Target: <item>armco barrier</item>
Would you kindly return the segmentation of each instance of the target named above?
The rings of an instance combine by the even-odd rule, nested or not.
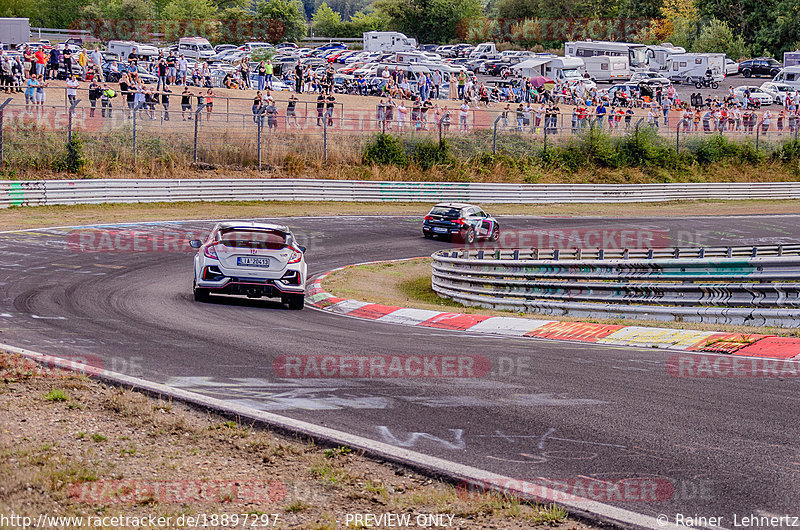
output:
[[[432,202],[451,200],[485,203],[619,203],[672,201],[679,200],[800,199],[800,182],[774,183],[701,183],[621,185],[613,184],[529,184],[400,182],[296,179],[94,179],[87,180],[0,181],[0,207],[105,203],[256,200],[309,201],[377,201]]]
[[[615,250],[589,249],[557,250],[521,249],[439,251],[432,255],[432,288],[440,296],[450,298],[466,305],[554,315],[569,315],[582,318],[626,318],[790,327],[800,326],[800,245],[781,246]]]

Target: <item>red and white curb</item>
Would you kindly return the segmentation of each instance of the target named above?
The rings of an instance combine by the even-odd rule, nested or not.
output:
[[[349,265],[337,268],[322,274],[312,281],[306,295],[306,302],[312,306],[325,311],[357,318],[395,324],[518,337],[526,337],[623,346],[655,348],[682,351],[724,353],[738,356],[788,360],[793,359],[800,360],[800,338],[765,335],[604,324],[581,322],[558,321],[447,312],[391,306],[337,297],[324,290],[321,282],[329,275],[337,271],[361,265],[405,261],[409,260],[386,260]]]

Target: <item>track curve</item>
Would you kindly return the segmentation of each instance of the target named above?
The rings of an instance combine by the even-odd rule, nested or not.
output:
[[[684,513],[724,517],[722,526],[732,526],[734,514],[797,515],[800,427],[791,420],[798,403],[798,379],[677,379],[668,375],[664,364],[671,354],[663,351],[497,337],[361,321],[316,311],[290,311],[271,301],[239,300],[199,304],[191,297],[191,253],[182,252],[77,252],[68,244],[70,227],[0,233],[0,342],[59,356],[90,355],[102,358],[105,368],[367,437],[520,479],[591,477],[606,480],[659,476],[675,481],[678,487],[669,497],[647,502],[608,502],[647,515]],[[421,238],[420,217],[378,217],[281,218],[307,247],[310,275],[352,263],[426,255],[448,244]],[[388,355],[472,353],[516,363],[517,372],[474,379],[279,379],[273,371],[273,359],[288,354],[383,354]],[[501,217],[503,228],[580,229],[627,227],[659,231],[678,246],[697,241],[704,244],[800,243],[800,216],[620,219]],[[124,228],[149,232],[172,230],[207,232],[213,221],[132,224]]]

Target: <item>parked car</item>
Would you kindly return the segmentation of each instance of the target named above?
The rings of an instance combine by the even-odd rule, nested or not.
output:
[[[215,226],[205,241],[191,240],[191,247],[199,249],[194,259],[193,292],[196,301],[208,301],[211,294],[243,295],[249,298],[270,297],[280,297],[282,303],[287,303],[290,309],[298,310],[303,308],[307,268],[304,257],[305,248],[299,245],[288,227],[274,224],[232,221],[219,223]]]
[[[637,72],[631,75],[630,82],[638,84],[645,84],[652,87],[662,86],[666,87],[673,83],[667,78],[656,72],[651,72],[647,71],[645,72]]]
[[[744,61],[739,64],[739,70],[744,77],[748,78],[752,76],[765,76],[774,77],[782,69],[783,65],[774,58],[766,57],[761,57]]]
[[[749,98],[756,101],[761,105],[769,105],[775,103],[775,96],[757,86],[741,86],[734,89],[734,94],[736,101],[743,104],[747,104],[745,92],[749,89],[750,94]]]
[[[725,69],[725,75],[728,76],[736,75],[739,73],[740,65],[736,62],[729,58],[726,58]]]
[[[492,241],[497,241],[500,233],[500,228],[497,220],[485,213],[480,207],[465,203],[450,202],[436,204],[425,217],[423,224],[423,234],[425,238],[443,237],[471,244],[477,239],[488,239]]]
[[[790,85],[772,82],[764,82],[760,88],[766,92],[774,96],[774,102],[779,105],[783,105],[787,96],[794,98],[797,93],[797,89],[796,89]]]

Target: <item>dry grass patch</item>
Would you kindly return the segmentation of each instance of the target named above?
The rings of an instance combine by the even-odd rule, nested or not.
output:
[[[346,513],[458,513],[455,520],[457,528],[529,528],[537,525],[578,530],[590,527],[569,519],[559,509],[509,501],[504,502],[457,498],[453,487],[396,465],[378,462],[343,447],[325,448],[290,437],[278,435],[258,426],[200,411],[177,402],[154,399],[129,389],[112,388],[84,377],[58,375],[32,370],[22,376],[0,378],[0,474],[3,478],[0,511],[36,518],[40,514],[67,516],[88,516],[173,517],[201,514],[278,514],[277,528],[343,528]],[[277,495],[261,501],[229,494],[207,497],[166,497],[159,491],[137,493],[136,486],[201,483],[208,481],[245,484],[268,484]],[[22,366],[19,356],[0,352],[0,366]],[[68,396],[67,401],[43,399],[58,389]],[[80,403],[82,408],[69,407],[69,403]],[[104,495],[92,497],[93,490]]]

